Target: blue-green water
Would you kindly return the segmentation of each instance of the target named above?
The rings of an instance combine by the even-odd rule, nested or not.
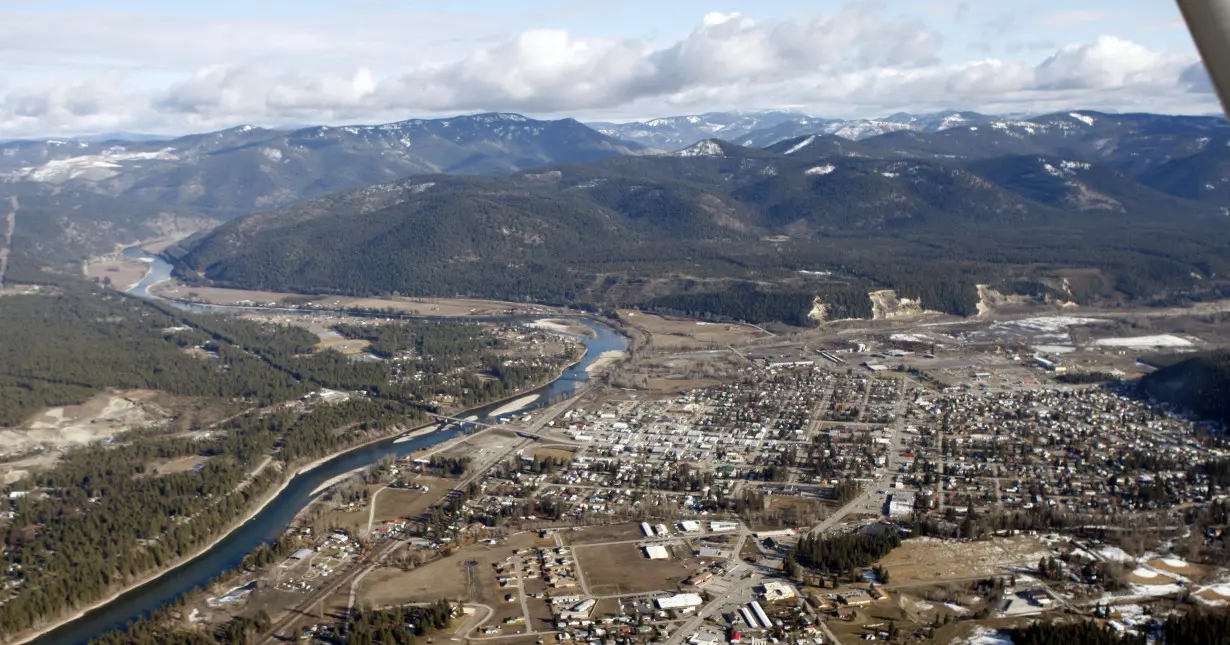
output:
[[[341,454],[315,468],[292,479],[287,486],[267,507],[212,548],[164,576],[127,592],[111,602],[32,641],[32,645],[80,645],[107,631],[118,628],[163,606],[239,565],[245,556],[261,544],[272,542],[283,533],[295,515],[315,498],[314,491],[330,479],[376,462],[386,457],[401,457],[453,438],[458,432],[454,427],[445,429],[398,444],[392,438]],[[611,328],[587,319],[577,319],[595,332],[595,336],[583,338],[588,350],[581,362],[565,371],[556,381],[535,391],[540,397],[531,407],[538,407],[559,396],[573,393],[587,378],[586,368],[605,351],[627,349],[627,340]],[[160,258],[154,258],[151,274],[129,293],[138,297],[153,298],[147,288],[170,277],[172,267]],[[490,420],[490,413],[500,404],[492,404],[464,413]],[[225,312],[230,308],[213,306],[205,307],[171,302],[176,306],[195,310]],[[142,253],[135,246],[124,253],[126,257],[143,257]]]

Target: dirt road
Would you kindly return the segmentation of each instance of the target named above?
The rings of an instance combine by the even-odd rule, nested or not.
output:
[[[16,219],[17,212],[19,208],[19,199],[15,196],[10,196],[10,210],[6,217],[4,238],[3,243],[0,243],[0,290],[6,286],[6,279],[5,279]]]

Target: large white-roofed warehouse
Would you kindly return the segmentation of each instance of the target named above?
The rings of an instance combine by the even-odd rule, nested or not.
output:
[[[651,560],[660,560],[669,559],[670,557],[669,551],[664,546],[656,545],[642,547],[646,557]]]
[[[701,606],[704,602],[702,597],[698,594],[692,593],[684,593],[655,599],[654,601],[660,610],[667,610],[693,608]]]

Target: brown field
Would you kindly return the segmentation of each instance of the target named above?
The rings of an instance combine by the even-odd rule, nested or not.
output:
[[[496,608],[496,622],[501,616],[502,606],[512,607],[502,599],[506,593],[521,592],[514,588],[505,589],[498,586],[493,563],[505,561],[516,549],[536,546],[536,534],[525,532],[495,546],[485,544],[471,545],[457,550],[447,557],[407,571],[389,567],[373,571],[360,584],[359,597],[376,607],[415,602],[430,602],[441,598],[485,604]],[[477,563],[472,569],[475,584],[469,585],[467,578],[467,569],[461,564],[474,559]]]
[[[335,338],[329,338],[320,340],[317,346],[318,351],[334,350],[338,351],[347,356],[353,356],[365,353],[367,349],[370,345],[370,341],[359,339]]]
[[[163,476],[188,471],[208,461],[209,457],[197,455],[172,460],[156,461],[146,464],[145,471],[141,476],[146,477],[152,477]]]
[[[156,287],[157,294],[167,298],[192,300],[211,304],[226,305],[256,304],[261,305],[281,305],[291,300],[300,304],[313,304],[328,309],[366,308],[371,309],[390,309],[413,314],[427,316],[458,317],[499,315],[511,310],[522,312],[534,311],[549,312],[549,308],[508,302],[472,299],[449,299],[367,298],[343,296],[307,296],[290,293],[189,286],[173,280]]]
[[[534,459],[541,460],[550,458],[562,461],[566,463],[572,459],[576,451],[560,448],[540,448],[534,450]]]
[[[1230,589],[1223,589],[1216,587],[1213,587],[1202,590],[1194,594],[1204,599],[1217,602],[1218,601],[1230,601]],[[1228,591],[1224,596],[1220,591],[1221,591]]]
[[[188,286],[172,279],[153,287],[152,292],[165,298],[196,301],[210,304],[227,305],[259,304],[264,305],[280,305],[288,298],[294,297],[294,294],[288,294],[264,291],[229,289],[201,286]]]
[[[149,263],[134,260],[120,259],[113,259],[86,263],[85,268],[85,273],[88,277],[100,280],[106,278],[110,280],[112,287],[118,290],[126,291],[140,283],[146,276],[150,267]]]
[[[722,381],[715,379],[687,379],[665,378],[651,378],[647,380],[647,389],[652,392],[674,394],[696,389],[703,389],[717,386],[722,384]]]
[[[635,544],[611,545],[574,548],[574,552],[583,572],[591,593],[596,596],[618,595],[677,589],[680,583],[692,573],[698,561],[674,559],[653,561],[647,559]],[[675,545],[667,547],[677,554],[688,552],[686,547]]]
[[[774,528],[806,526],[817,522],[826,518],[830,515],[833,504],[820,499],[785,495],[772,495],[770,499],[770,512],[777,512],[777,521],[755,527],[766,529]]]
[[[733,324],[713,324],[679,318],[670,318],[634,311],[622,310],[618,312],[623,322],[643,329],[653,335],[652,343],[656,347],[668,349],[722,347],[727,345],[742,343],[765,335],[765,333],[753,327]]]
[[[1156,559],[1148,562],[1148,565],[1158,570],[1172,573],[1188,577],[1201,577],[1205,572],[1204,568],[1194,564],[1185,562],[1183,566],[1179,567],[1173,566],[1165,562],[1165,559]]]
[[[426,485],[431,489],[425,493],[415,489],[389,488],[382,491],[376,499],[376,506],[374,517],[377,524],[386,519],[413,518],[423,513],[456,483],[456,480],[426,476],[420,476],[413,481],[414,485]]]
[[[1040,558],[1050,554],[1049,550],[1034,538],[1016,537],[1012,538],[994,538],[986,541],[957,543],[923,538],[907,541],[879,562],[890,572],[893,585],[963,578],[1001,573],[1007,568],[1023,566],[1035,567]]]
[[[623,524],[585,527],[583,531],[564,531],[560,533],[566,544],[574,546],[589,545],[616,541],[637,540],[645,537],[640,528],[639,523]]]
[[[1148,586],[1163,586],[1175,583],[1176,579],[1163,574],[1159,574],[1153,577],[1140,576],[1132,572],[1125,577],[1130,581],[1137,584]]]

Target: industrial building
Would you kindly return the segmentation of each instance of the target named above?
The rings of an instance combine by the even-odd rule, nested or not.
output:
[[[646,557],[651,560],[662,560],[670,558],[669,552],[665,547],[658,545],[651,545],[642,547]]]

